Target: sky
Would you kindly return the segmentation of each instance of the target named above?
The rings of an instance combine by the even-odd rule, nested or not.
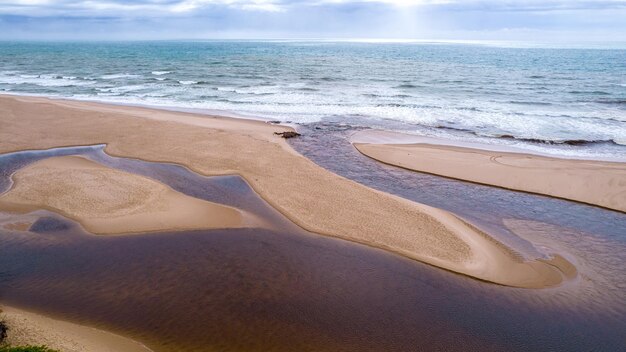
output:
[[[473,40],[563,42],[589,41],[596,42],[626,42],[626,0],[378,0],[99,0],[0,0],[0,40],[132,40],[213,39],[343,39],[353,38],[441,40]]]

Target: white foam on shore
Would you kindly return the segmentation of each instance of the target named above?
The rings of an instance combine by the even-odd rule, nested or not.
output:
[[[598,144],[589,146],[545,145],[510,139],[499,138],[491,132],[495,126],[491,126],[488,130],[476,132],[477,136],[464,132],[439,128],[441,114],[452,115],[453,111],[438,109],[430,109],[426,106],[418,109],[400,106],[369,106],[364,102],[358,101],[348,105],[320,104],[315,98],[302,93],[282,93],[267,95],[241,95],[237,98],[231,93],[228,86],[216,87],[201,85],[192,88],[203,94],[218,94],[214,98],[202,99],[198,98],[180,99],[191,88],[191,84],[167,85],[152,81],[153,83],[116,86],[110,82],[100,86],[93,86],[97,92],[67,95],[61,94],[22,94],[12,90],[15,95],[32,95],[129,105],[154,107],[173,110],[181,110],[220,115],[266,120],[277,120],[289,123],[307,124],[325,121],[329,116],[331,121],[343,121],[354,126],[364,126],[404,133],[409,135],[428,136],[454,142],[475,142],[480,144],[477,148],[501,146],[505,148],[514,147],[519,152],[578,159],[614,161],[624,161],[626,157],[619,145]],[[616,144],[626,144],[626,131],[614,128],[609,131],[605,131],[611,127],[607,124],[594,129],[592,137],[598,135],[612,138]],[[537,136],[535,127],[521,126],[519,130],[515,129],[515,137],[534,138],[548,140],[545,135],[546,131]],[[411,114],[413,122],[406,128],[402,125],[394,126],[402,114]],[[591,122],[584,119],[578,119],[572,123],[584,130]],[[61,81],[72,82],[83,82],[83,79],[63,79],[61,75]],[[247,87],[253,91],[262,86]],[[218,92],[227,90],[223,98]],[[20,79],[40,79],[36,76]],[[277,89],[268,87],[266,92]],[[464,128],[458,122],[454,126]],[[386,116],[380,121],[380,115]],[[510,131],[502,131],[503,135]]]
[[[27,74],[16,74],[19,72],[3,71],[0,75],[0,83],[8,84],[12,85],[29,84],[45,87],[58,87],[81,86],[85,86],[95,84],[91,81],[78,80],[76,76],[66,76],[54,74],[31,75]]]
[[[512,142],[506,143],[488,143],[484,141],[477,142],[458,139],[451,139],[405,133],[393,131],[379,130],[366,130],[353,133],[350,137],[350,143],[377,144],[423,144],[458,147],[508,153],[530,154],[548,157],[581,160],[593,160],[626,163],[626,155],[606,156],[598,156],[595,154],[587,156],[578,152],[573,153],[565,147],[561,148],[543,148],[540,146],[534,146],[527,143],[518,143]]]

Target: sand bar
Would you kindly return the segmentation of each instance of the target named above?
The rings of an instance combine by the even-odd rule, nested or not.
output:
[[[384,163],[409,169],[472,182],[496,186],[509,189],[552,196],[600,206],[611,209],[626,212],[626,163],[618,162],[566,159],[518,152],[472,148],[459,146],[424,143],[406,143],[407,139],[401,136],[397,138],[398,144],[387,132],[369,131],[353,138],[353,144],[362,154]]]
[[[44,345],[50,348],[64,352],[150,352],[149,348],[133,340],[124,337],[100,330],[50,318],[37,314],[11,307],[4,306],[0,308],[0,320],[5,321],[9,329],[6,342],[13,346],[21,346],[32,345],[37,346]]]
[[[82,157],[74,156],[65,156],[44,159],[17,171],[13,176],[14,183],[10,190],[0,197],[0,209],[25,212],[41,209],[46,209],[57,212],[79,222],[89,231],[96,234],[112,234],[207,228],[233,228],[253,225],[252,216],[245,214],[237,209],[186,196],[159,182],[140,176],[106,167]]]
[[[327,171],[297,153],[281,138],[273,133],[290,129],[261,122],[142,108],[30,97],[0,96],[0,153],[67,146],[107,144],[105,151],[112,155],[153,161],[179,163],[203,175],[239,174],[268,202],[295,223],[310,231],[382,248],[445,269],[499,284],[522,287],[542,287],[560,284],[565,276],[557,265],[536,260],[528,262],[488,236],[450,213],[377,191]]]

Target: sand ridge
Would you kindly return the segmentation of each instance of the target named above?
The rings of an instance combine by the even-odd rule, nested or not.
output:
[[[290,129],[261,122],[142,108],[28,97],[0,96],[0,152],[82,145],[107,144],[105,151],[115,156],[136,158],[151,161],[178,163],[204,175],[240,174],[260,196],[295,223],[310,231],[381,248],[452,271],[500,284],[522,287],[540,287],[558,285],[565,277],[557,267],[539,261],[525,262],[452,214],[375,190],[329,172],[295,152],[284,140],[273,133]]]
[[[364,155],[384,163],[409,169],[488,185],[557,197],[600,206],[626,213],[626,163],[567,159],[563,159],[537,155],[422,143],[400,144],[353,143],[354,147]]]
[[[165,185],[145,177],[109,168],[80,156],[64,156],[44,159],[19,170],[13,175],[14,185],[0,197],[0,208],[7,210],[22,211],[30,211],[43,208],[54,211],[80,222],[89,231],[96,234],[113,234],[203,228],[226,228],[241,227],[253,225],[252,217],[237,209],[193,198],[177,192]]]

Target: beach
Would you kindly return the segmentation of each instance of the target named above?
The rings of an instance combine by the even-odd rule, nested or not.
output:
[[[567,159],[521,152],[488,150],[494,146],[484,145],[482,149],[449,144],[445,146],[441,140],[409,136],[382,131],[366,131],[353,135],[354,145],[357,150],[367,156],[384,163],[409,169],[482,184],[527,192],[547,195],[595,205],[619,211],[626,212],[626,163],[619,162]]]
[[[526,260],[488,235],[448,212],[378,192],[328,172],[296,153],[285,141],[273,133],[290,129],[262,122],[203,116],[159,110],[40,98],[2,96],[0,108],[6,118],[2,120],[0,152],[98,144],[106,144],[106,152],[112,155],[179,164],[205,175],[240,174],[261,197],[292,221],[307,230],[385,249],[445,269],[500,284],[521,287],[541,287],[557,285],[565,280],[568,269],[559,269],[559,256],[553,260]],[[21,138],[26,133],[29,139]]]

